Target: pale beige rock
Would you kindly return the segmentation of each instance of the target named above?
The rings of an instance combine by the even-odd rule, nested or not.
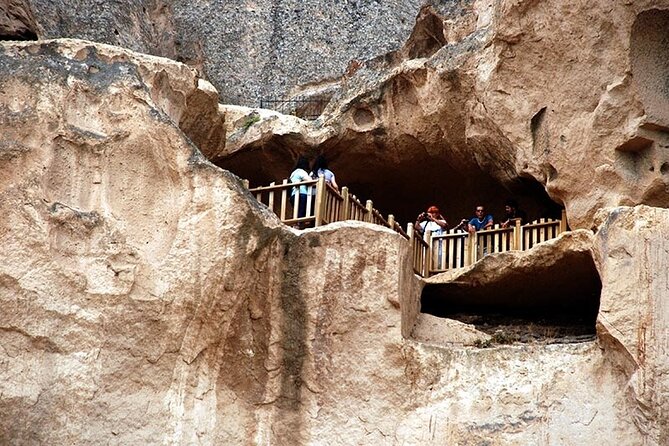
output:
[[[3,216],[0,243],[0,303],[4,317],[0,331],[2,350],[0,372],[2,376],[0,438],[13,444],[194,443],[197,422],[206,425],[210,443],[229,443],[252,437],[254,410],[226,386],[219,395],[209,391],[220,375],[233,383],[241,373],[224,369],[235,362],[235,370],[245,370],[243,359],[259,362],[236,347],[226,354],[224,338],[234,338],[234,314],[254,315],[249,323],[263,317],[267,296],[280,289],[271,285],[287,240],[295,238],[269,211],[260,209],[234,176],[209,164],[176,124],[187,114],[186,99],[196,88],[192,70],[168,60],[141,56],[120,49],[76,41],[3,45],[0,82],[0,205]],[[216,412],[218,398],[232,401],[221,408],[222,424],[205,414]],[[260,325],[257,340],[265,339]],[[228,435],[226,422],[235,427]]]
[[[526,278],[536,263],[548,269],[563,259],[595,257],[603,288],[598,341],[572,345],[495,347],[487,349],[425,345],[410,338],[418,313],[422,284],[411,270],[408,242],[392,231],[365,223],[341,223],[300,232],[284,227],[269,210],[257,204],[236,177],[209,164],[179,126],[197,86],[195,77],[183,65],[86,42],[55,41],[32,44],[3,44],[0,59],[0,308],[6,317],[0,322],[0,440],[12,444],[449,444],[665,444],[667,419],[661,332],[665,327],[662,302],[666,294],[666,210],[644,208],[609,210],[594,240],[587,231],[575,232],[522,255],[490,256],[458,277],[460,281],[490,275],[488,284],[505,283],[492,269],[508,264],[523,267]],[[539,261],[541,252],[556,254]]]
[[[669,291],[669,278],[668,274],[669,246],[666,235],[669,228],[669,210],[640,206],[633,208],[623,208],[609,209],[601,213],[602,223],[597,234],[597,262],[601,273],[603,285],[598,323],[599,332],[607,353],[615,363],[630,375],[628,386],[629,397],[637,406],[634,413],[635,421],[653,444],[665,444],[669,439],[666,421],[661,414],[666,412],[669,383],[666,378],[669,365],[667,354],[669,335],[669,309],[666,302]]]
[[[411,334],[411,339],[425,343],[443,346],[456,345],[458,346],[479,344],[490,340],[491,336],[476,329],[473,325],[460,322],[455,320],[433,316],[428,314],[419,314],[414,330]]]
[[[342,83],[343,92],[335,97],[318,124],[336,131],[322,133],[319,147],[333,160],[332,166],[341,184],[353,185],[358,193],[373,199],[384,213],[394,213],[405,224],[428,204],[437,204],[451,222],[471,215],[474,204],[482,203],[499,216],[503,209],[501,204],[510,195],[516,195],[531,214],[538,216],[548,201],[538,190],[535,181],[547,190],[553,200],[566,208],[572,228],[591,228],[596,210],[609,206],[642,204],[669,207],[668,180],[669,162],[666,158],[669,98],[665,83],[669,70],[663,32],[669,19],[669,3],[665,0],[612,3],[606,0],[568,4],[558,1],[531,2],[476,0],[467,7],[474,20],[452,20],[424,9],[413,36],[403,49],[382,60],[369,61]],[[255,157],[236,155],[217,163],[257,182],[275,181],[287,176],[290,167],[265,165],[260,173],[253,170]],[[307,127],[300,138],[262,137],[262,146],[295,154],[303,151],[314,132]],[[245,151],[258,153],[259,145],[247,140]],[[467,200],[462,199],[459,192],[467,190]]]

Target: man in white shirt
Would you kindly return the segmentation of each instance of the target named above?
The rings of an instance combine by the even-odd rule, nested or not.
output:
[[[414,226],[423,234],[428,230],[434,234],[441,234],[447,230],[448,224],[445,218],[440,213],[439,209],[434,205],[429,207],[427,211],[419,215]]]

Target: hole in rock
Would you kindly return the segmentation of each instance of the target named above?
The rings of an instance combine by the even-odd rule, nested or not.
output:
[[[34,40],[38,40],[38,36],[33,30],[29,29],[19,29],[9,33],[0,34],[0,41],[8,41],[14,40],[23,41]]]
[[[444,33],[443,19],[429,6],[423,6],[417,18],[413,31],[406,44],[405,49],[410,59],[429,57],[437,51],[447,43]]]
[[[660,170],[663,175],[666,175],[668,172],[669,174],[669,163],[665,162],[661,164]]]
[[[652,145],[647,145],[636,150],[617,150],[615,152],[617,164],[622,167],[623,171],[628,175],[637,180],[643,172],[649,169],[652,165],[651,158],[651,151]]]
[[[518,342],[566,343],[592,340],[595,335],[595,324],[600,302],[601,282],[592,258],[588,252],[572,251],[563,253],[555,261],[537,262],[525,267],[501,267],[498,276],[493,273],[473,270],[448,283],[429,283],[425,286],[421,299],[421,312],[474,325],[476,329],[492,336],[492,342],[500,344]]]

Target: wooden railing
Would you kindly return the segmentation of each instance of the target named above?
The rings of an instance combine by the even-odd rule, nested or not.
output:
[[[451,230],[439,235],[433,235],[428,231],[425,235],[425,239],[428,246],[425,258],[424,277],[449,270],[466,267],[478,261],[487,255],[514,250],[527,250],[539,243],[556,237],[567,230],[565,211],[560,220],[547,219],[543,218],[524,225],[518,219],[512,227],[502,228],[497,225],[490,229],[478,231],[473,234],[460,230]]]
[[[430,264],[427,260],[429,256],[430,248],[429,244],[418,231],[416,231],[412,223],[409,223],[406,232],[410,243],[414,273],[427,278],[428,272],[425,268]]]
[[[410,242],[414,272],[424,277],[454,269],[467,267],[480,260],[486,255],[514,250],[527,250],[539,243],[556,237],[567,230],[565,211],[560,220],[542,219],[523,225],[517,219],[512,227],[502,228],[496,225],[491,229],[478,231],[472,234],[462,230],[451,230],[439,235],[428,232],[422,236],[410,222],[405,232],[392,214],[386,219],[373,205],[372,200],[367,200],[365,205],[345,187],[339,192],[326,183],[322,176],[315,180],[310,180],[298,183],[291,183],[286,179],[283,183],[249,189],[258,201],[268,206],[285,224],[316,227],[342,220],[354,220],[367,222],[391,228]],[[300,186],[306,187],[309,196],[314,198],[307,200],[306,214],[298,217],[298,206],[293,206],[290,201],[290,196],[294,186],[298,192]]]
[[[338,221],[349,220],[363,221],[391,228],[409,240],[408,235],[395,220],[392,214],[385,218],[378,210],[374,208],[372,200],[367,200],[364,205],[355,195],[349,193],[348,187],[343,187],[340,193],[327,183],[322,176],[317,180],[309,180],[297,183],[291,183],[286,179],[280,184],[271,183],[270,185],[249,189],[259,202],[268,206],[285,224],[305,226],[320,226]],[[290,198],[294,187],[297,192],[300,186],[306,187],[308,195],[313,198],[307,201],[307,207],[305,215],[300,217],[298,213],[298,206],[292,206]],[[248,188],[248,182],[245,183]]]

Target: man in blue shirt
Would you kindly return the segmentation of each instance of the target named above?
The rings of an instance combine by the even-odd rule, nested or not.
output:
[[[488,229],[492,228],[493,224],[493,219],[492,215],[488,214],[486,216],[484,208],[482,205],[478,205],[475,210],[475,217],[469,220],[468,225],[468,231],[471,233],[484,229]]]

